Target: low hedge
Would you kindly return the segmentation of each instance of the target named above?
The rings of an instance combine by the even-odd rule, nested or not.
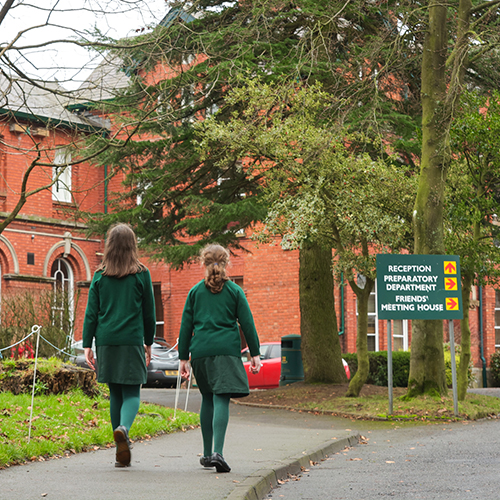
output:
[[[387,351],[379,351],[377,352],[369,352],[369,375],[366,383],[381,386],[388,386],[387,361]],[[393,362],[393,387],[407,387],[408,383],[410,363],[410,352],[404,351],[395,351],[392,356]],[[357,371],[357,353],[344,353],[342,356],[348,364],[350,369],[351,379]]]
[[[387,351],[380,351],[378,352],[369,352],[369,372],[368,379],[366,383],[381,386],[388,386],[387,361]],[[393,360],[393,387],[407,387],[410,367],[410,351],[395,351],[392,356]],[[351,377],[357,372],[357,353],[344,353],[342,356],[348,364],[350,369]],[[445,359],[446,376],[448,387],[452,387],[451,362],[451,353],[445,349],[444,355]],[[472,371],[469,366],[469,386],[472,380]],[[457,368],[459,364],[459,356],[456,355]],[[499,378],[500,376],[500,356],[499,358]]]

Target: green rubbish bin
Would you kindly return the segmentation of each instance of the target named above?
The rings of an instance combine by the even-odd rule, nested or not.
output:
[[[281,376],[279,385],[282,386],[293,383],[303,381],[304,377],[301,350],[301,335],[290,334],[281,338]]]

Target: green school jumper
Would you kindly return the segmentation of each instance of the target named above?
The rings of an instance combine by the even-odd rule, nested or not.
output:
[[[181,360],[188,360],[191,352],[191,364],[201,393],[210,392],[217,394],[229,394],[233,397],[242,397],[249,394],[248,381],[241,359],[241,342],[239,330],[240,325],[252,356],[259,355],[259,341],[254,322],[248,303],[242,288],[231,281],[226,281],[221,292],[214,294],[205,285],[203,280],[190,290],[184,308],[179,338],[179,356]]]
[[[149,271],[145,271],[118,278],[102,275],[101,270],[95,273],[89,290],[88,301],[84,320],[83,335],[83,347],[91,347],[94,337],[97,351],[98,373],[98,381],[102,383],[143,384],[147,381],[144,346],[153,344],[156,327],[155,305],[151,277]]]

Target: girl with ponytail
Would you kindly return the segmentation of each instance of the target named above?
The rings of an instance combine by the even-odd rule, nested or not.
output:
[[[183,312],[179,340],[180,371],[183,378],[189,378],[189,355],[191,355],[191,364],[202,398],[200,417],[203,443],[203,455],[199,462],[205,467],[215,467],[218,473],[232,470],[223,457],[223,448],[229,417],[229,405],[230,399],[249,395],[248,381],[241,358],[240,326],[251,353],[251,373],[258,373],[261,367],[259,341],[250,309],[242,288],[228,279],[225,269],[229,263],[229,252],[223,246],[212,244],[202,250],[200,259],[205,268],[205,278],[192,288],[189,292]]]

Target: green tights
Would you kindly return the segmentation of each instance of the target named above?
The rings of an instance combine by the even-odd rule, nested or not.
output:
[[[223,449],[226,431],[229,419],[229,410],[230,394],[219,394],[207,393],[202,395],[202,401],[200,415],[200,420],[203,440],[204,456],[212,456],[212,444],[213,446],[213,451],[223,455]]]
[[[140,403],[140,385],[134,385],[109,383],[110,397],[110,410],[111,422],[113,430],[121,425],[125,426],[129,431],[139,409]]]

